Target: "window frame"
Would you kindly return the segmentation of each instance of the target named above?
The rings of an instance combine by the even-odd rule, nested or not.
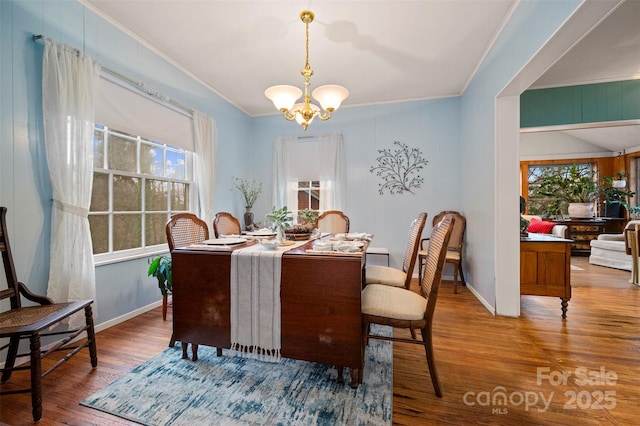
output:
[[[107,215],[108,219],[108,252],[93,254],[94,262],[96,266],[141,258],[162,253],[169,251],[166,241],[160,244],[145,245],[146,237],[146,214],[166,213],[168,221],[172,214],[193,211],[195,199],[195,186],[193,170],[193,153],[183,148],[172,146],[162,142],[149,140],[143,137],[130,135],[101,124],[97,122],[94,126],[94,132],[99,131],[103,133],[103,161],[100,168],[94,163],[93,174],[103,174],[108,176],[108,210],[89,211],[89,216]],[[121,250],[114,250],[113,243],[113,229],[114,217],[116,215],[141,215],[141,224],[140,247]],[[131,172],[108,168],[109,137],[113,134],[136,142],[136,172]],[[124,211],[114,211],[113,189],[114,175],[140,179],[140,210]],[[148,180],[168,182],[167,197],[167,210],[146,210],[146,185]],[[141,172],[141,144],[146,144],[156,149],[162,149],[162,176]],[[167,151],[173,151],[184,154],[184,178],[167,177]],[[188,203],[186,210],[174,209],[172,205],[172,183],[184,184],[188,186]]]

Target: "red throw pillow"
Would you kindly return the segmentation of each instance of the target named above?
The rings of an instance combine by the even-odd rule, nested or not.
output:
[[[531,218],[530,224],[528,228],[528,232],[537,233],[550,234],[553,228],[556,224],[554,222],[546,221],[542,221],[535,218]]]

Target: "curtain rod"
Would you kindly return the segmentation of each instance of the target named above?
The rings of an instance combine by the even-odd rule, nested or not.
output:
[[[114,76],[124,81],[149,95],[157,98],[183,110],[193,115],[194,109],[183,104],[173,99],[159,91],[146,85],[141,81],[135,80],[115,70],[101,64],[101,69]],[[34,41],[45,39],[53,40],[43,35],[39,34],[33,36]],[[81,50],[73,48],[79,52]]]

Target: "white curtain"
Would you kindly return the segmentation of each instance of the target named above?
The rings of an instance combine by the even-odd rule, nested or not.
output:
[[[297,210],[297,187],[298,181],[306,181],[319,180],[321,187],[320,210],[346,210],[346,196],[345,192],[346,178],[343,139],[341,134],[331,134],[315,138],[277,137],[274,150],[273,185],[273,202],[276,207],[288,206],[290,210]]]
[[[57,302],[95,299],[95,273],[88,217],[91,199],[93,172],[93,131],[95,112],[95,101],[100,65],[91,58],[74,49],[46,39],[43,60],[43,104],[44,138],[53,196],[52,223],[49,281],[47,295]],[[83,313],[79,313],[71,319],[70,326],[75,327],[84,324]]]
[[[193,114],[195,155],[194,156],[194,173],[198,193],[199,209],[199,217],[205,221],[211,228],[214,215],[213,200],[213,194],[215,175],[215,154],[216,144],[215,135],[216,127],[213,119],[199,111],[194,111]]]

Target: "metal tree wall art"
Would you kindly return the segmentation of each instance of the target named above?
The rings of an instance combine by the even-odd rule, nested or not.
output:
[[[370,167],[370,172],[375,174],[381,178],[383,182],[379,184],[379,192],[382,196],[387,189],[390,194],[401,194],[406,191],[415,195],[412,189],[418,189],[425,179],[418,174],[421,169],[428,164],[428,161],[422,157],[422,154],[418,148],[410,148],[405,144],[398,141],[394,141],[395,148],[378,150],[380,155],[377,159],[378,165]]]

